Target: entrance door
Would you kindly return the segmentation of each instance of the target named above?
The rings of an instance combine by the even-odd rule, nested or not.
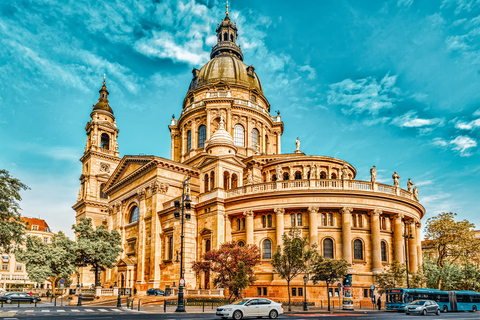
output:
[[[206,289],[210,289],[210,272],[209,269],[206,273],[205,271],[204,287]]]
[[[125,278],[123,272],[121,275],[121,286],[119,287],[124,288],[125,286]]]

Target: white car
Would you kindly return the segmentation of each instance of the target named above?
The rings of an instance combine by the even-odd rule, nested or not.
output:
[[[244,317],[254,317],[259,318],[264,317],[268,317],[271,319],[276,319],[278,315],[283,314],[283,308],[282,304],[263,298],[246,298],[237,300],[231,304],[219,307],[216,311],[216,315],[221,317],[223,319],[231,318],[237,320],[241,319]]]

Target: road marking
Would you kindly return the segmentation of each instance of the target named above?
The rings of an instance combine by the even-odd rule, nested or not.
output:
[[[72,309],[69,311],[74,312],[80,312],[80,310],[76,309]]]
[[[57,312],[65,312],[65,310],[57,310]]]
[[[50,310],[42,310],[42,312],[50,312]]]
[[[98,311],[104,312],[108,312],[108,310],[104,309],[98,309]]]
[[[26,310],[25,313],[32,313],[35,311],[33,310]]]
[[[118,309],[112,309],[112,311],[117,312],[124,312],[122,310]]]
[[[94,312],[94,310],[90,309],[86,309],[83,311],[90,312]]]

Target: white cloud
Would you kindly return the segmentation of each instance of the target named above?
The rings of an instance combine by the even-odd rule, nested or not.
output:
[[[409,128],[418,128],[428,126],[439,126],[443,125],[444,119],[442,118],[436,118],[426,119],[418,118],[415,111],[411,111],[401,116],[399,116],[392,120],[392,124],[400,127]]]
[[[466,130],[470,130],[480,127],[480,119],[478,119],[468,122],[464,122],[458,121],[455,125],[455,126],[457,129]]]
[[[395,104],[396,98],[400,91],[395,85],[397,75],[391,76],[388,74],[378,83],[374,77],[369,77],[357,80],[346,79],[340,82],[330,85],[330,89],[327,94],[327,98],[328,104],[347,106],[341,110],[346,114],[350,114],[355,113],[360,114],[366,112],[374,115],[379,113],[381,110],[394,108]]]
[[[437,146],[444,147],[448,146],[448,142],[441,138],[434,138],[433,141],[433,145]]]
[[[470,156],[469,149],[470,149],[477,146],[477,141],[467,136],[457,136],[457,137],[449,142],[449,144],[453,146],[452,149],[458,151],[459,151],[461,156]]]
[[[413,4],[414,0],[398,0],[397,5],[399,7],[403,6],[408,7],[409,7]]]
[[[473,116],[480,116],[480,109],[478,110],[476,110],[473,114]]]
[[[307,79],[312,80],[316,78],[316,70],[309,65],[305,65],[300,67],[299,68],[300,71],[304,71],[308,72],[308,74]]]
[[[372,126],[380,124],[383,124],[387,122],[392,118],[389,117],[379,117],[381,118],[377,118],[368,120],[364,120],[362,123],[367,126]]]

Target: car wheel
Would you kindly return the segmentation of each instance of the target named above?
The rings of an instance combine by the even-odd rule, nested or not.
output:
[[[427,311],[425,308],[422,312],[422,315],[426,316],[427,315]]]
[[[443,307],[443,311],[444,313],[448,312],[448,308],[445,304]]]
[[[158,294],[159,293],[155,292],[154,295],[157,296]]]
[[[472,312],[476,312],[477,311],[477,307],[474,305],[472,308]]]
[[[440,314],[440,309],[437,309],[436,314],[438,317]]]
[[[409,315],[411,314],[407,312],[404,314]]]
[[[241,311],[240,310],[236,310],[233,314],[232,318],[236,320],[239,320],[243,318],[243,315]]]
[[[272,319],[276,319],[278,316],[278,312],[275,310],[271,310],[269,314],[269,318]]]

